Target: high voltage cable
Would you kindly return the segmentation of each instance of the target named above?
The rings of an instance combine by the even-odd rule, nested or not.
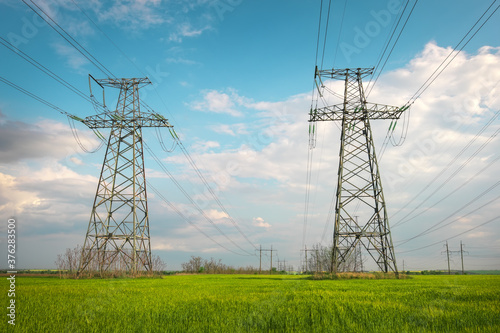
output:
[[[413,11],[419,0],[416,0],[408,16],[405,21],[405,22],[398,35],[389,53],[384,62],[382,67],[379,72],[373,84],[371,85],[370,90],[367,94],[367,98],[368,98],[383,70],[395,47],[398,42],[400,37],[406,26],[413,12]]]
[[[320,243],[321,245],[324,241],[324,237],[325,239],[328,228],[331,223],[331,218],[335,209],[336,199],[336,193],[334,192],[332,196],[331,202],[330,205],[329,210],[326,221],[324,227],[322,237]]]
[[[384,43],[385,47],[382,48],[380,53],[378,59],[377,63],[372,74],[371,73],[370,81],[368,84],[367,88],[369,88],[371,83],[371,80],[378,69],[379,65],[383,58],[387,49],[388,48],[393,37],[408,5],[410,0],[407,0],[405,6],[401,8],[399,14],[398,12],[399,19],[395,20],[391,28],[391,32],[387,37],[385,42]]]
[[[148,76],[139,68],[135,62],[131,59],[127,55],[105,32],[90,16],[86,11],[82,9],[75,0],[71,0],[74,4],[85,16],[111,43],[135,68],[139,71],[139,73],[145,77]],[[172,124],[172,119],[176,119],[173,115],[168,109],[164,100],[162,96],[158,91],[154,84],[151,85],[162,103],[165,109],[170,116],[170,121]],[[153,112],[151,108],[146,102],[140,100],[140,105]],[[165,151],[168,152],[170,151],[167,149],[160,143]]]
[[[459,168],[456,170],[442,183],[429,195],[418,205],[412,210],[397,222],[393,227],[403,223],[405,218],[407,217],[419,208],[445,185],[451,180],[468,164],[474,159],[477,154],[483,150],[500,132],[500,128],[494,132],[491,137],[477,149],[465,162],[461,164]]]
[[[319,48],[321,28],[322,14],[323,4],[323,0],[321,0],[320,7],[319,21],[317,39],[316,51],[315,62],[315,67],[316,67],[318,62]]]
[[[20,57],[34,66],[44,73],[60,83],[81,97],[90,102],[93,102],[88,96],[81,91],[53,72],[41,64],[31,57],[2,37],[0,37],[0,43]]]
[[[75,140],[82,150],[89,153],[94,153],[100,149],[103,146],[104,142],[103,140],[100,140],[100,144],[94,150],[90,150],[85,147],[82,143],[79,137],[75,127],[73,121],[76,117],[68,112],[58,107],[35,94],[23,88],[4,78],[0,76],[0,81],[23,93],[28,96],[57,111],[63,115],[67,116],[70,128],[71,128],[72,134]]]
[[[339,33],[338,36],[336,46],[334,57],[333,64],[332,68],[335,68],[335,64],[339,47],[339,44],[343,27],[344,20],[346,8],[347,6],[347,0],[344,0],[344,6],[341,20],[340,25]]]
[[[75,6],[79,9],[92,24],[105,36],[120,53],[131,63],[132,63],[135,68],[145,77],[147,76],[142,71],[136,64],[136,63],[131,60],[122,50],[95,22],[87,13],[87,12],[82,9],[75,0],[71,0]]]
[[[423,189],[401,208],[397,212],[392,215],[392,219],[393,218],[410,204],[427,189],[456,162],[461,155],[476,141],[479,137],[496,119],[500,114],[500,109],[490,119],[479,131],[466,145],[466,146],[462,148],[460,152],[456,154],[454,158],[431,180]]]
[[[147,76],[137,65],[134,61],[130,59],[127,55],[112,39],[112,38],[107,35],[103,29],[101,29],[99,25],[90,17],[86,11],[82,9],[75,0],[71,0],[73,3],[82,13],[111,43],[135,68],[139,71],[139,73],[145,77]],[[144,101],[140,100],[140,104],[148,110],[152,111],[151,107]],[[152,85],[156,93],[160,98],[166,109],[166,106],[161,96],[154,85]],[[166,149],[162,143],[160,143],[165,152],[171,152],[167,149]],[[173,115],[167,110],[168,113],[173,117]],[[110,71],[110,74],[114,75]]]
[[[499,155],[474,175],[460,185],[441,199],[436,202],[432,205],[421,211],[417,214],[410,218],[405,220],[402,220],[398,223],[393,226],[396,227],[406,223],[410,221],[423,214],[451,196],[452,195],[457,192],[462,188],[469,183],[478,176],[479,176],[486,170],[499,160],[500,160],[500,155]],[[467,204],[467,205],[462,207],[461,209],[465,208],[471,201]]]
[[[169,201],[148,181],[147,182],[147,186],[152,189],[155,194],[157,194],[160,199],[161,199],[174,211],[185,221],[194,227],[202,234],[216,244],[222,248],[228,251],[238,255],[242,255],[226,247],[220,243],[204,231],[188,218],[178,209]]]
[[[444,174],[458,159],[479,137],[495,120],[500,114],[500,110],[498,110],[492,117],[480,130],[454,158],[448,163],[446,167],[441,170],[426,186],[409,201],[401,208],[392,215],[392,219],[397,215],[413,202],[434,183],[436,182],[438,178]],[[472,156],[472,158],[476,156],[485,146],[485,143],[487,144],[497,135],[500,130],[499,128],[487,141],[480,146]],[[469,159],[460,166],[453,174],[451,178],[449,177],[438,189],[438,190],[461,170],[470,162],[471,158],[470,156]],[[429,196],[416,208],[399,220],[402,221],[407,217],[419,207],[427,200],[431,197]],[[399,222],[392,226],[394,227],[401,222]],[[437,190],[430,195],[432,196]]]
[[[229,241],[238,248],[249,255],[255,255],[248,252],[236,243],[225,234],[216,224],[193,199],[180,184],[173,176],[168,170],[160,159],[156,155],[148,145],[144,141],[144,145],[146,149],[164,172],[165,172],[176,186],[184,195],[198,212],[211,224]]]
[[[410,99],[406,104],[413,104],[434,81],[455,58],[460,52],[477,33],[491,17],[500,6],[497,7],[483,23],[469,39],[446,65],[433,79],[433,77],[463,41],[470,33],[486,14],[493,5],[497,0],[494,0],[487,9],[470,29],[467,33],[454,48],[443,61],[435,70],[431,75],[417,91]],[[382,153],[382,157],[388,144],[392,137],[392,132],[390,136],[389,134],[390,130],[389,130],[384,141],[380,150]],[[377,69],[383,54],[376,66]],[[368,95],[372,90],[375,84],[373,84]],[[375,81],[375,83],[380,75],[380,72]],[[406,136],[402,136],[403,142]],[[394,142],[393,145],[399,145]],[[384,65],[387,61],[388,57],[384,63]],[[425,85],[429,82],[429,83],[426,87]],[[417,4],[415,2],[414,6]],[[409,204],[407,203],[405,207]],[[401,19],[403,12],[400,18]],[[396,214],[401,210],[400,209]],[[395,31],[394,29],[393,35]],[[388,43],[386,47],[387,49]],[[425,88],[422,90],[420,89]],[[391,37],[392,40],[392,34]]]
[[[72,46],[85,57],[104,74],[109,77],[110,76],[116,79],[116,76],[101,63],[74,38],[68,33],[51,17],[36,4],[31,0],[30,1],[38,8],[58,27],[73,41],[79,46],[93,59],[97,62],[97,64],[86,56],[85,54],[48,21],[24,0],[22,1],[39,16],[62,37]],[[72,1],[75,5],[100,32],[124,55],[126,59],[132,63],[139,71],[142,75],[146,76],[137,66],[113,41],[90,17],[74,0]],[[40,69],[50,76],[62,83],[61,81],[65,82],[67,87],[71,89],[92,103],[96,103],[99,107],[103,108],[103,105],[96,101],[88,97],[82,92],[71,85],[59,77],[31,58],[30,59],[45,69],[47,71]],[[152,112],[152,109],[144,101],[140,100],[140,104],[148,110]],[[161,140],[160,144],[165,151],[168,151]],[[157,94],[161,97],[155,87],[153,86]],[[74,139],[81,145],[77,137]],[[86,149],[82,147],[83,151],[87,151]],[[163,105],[164,103],[162,99]]]
[[[405,113],[404,111],[402,128],[401,135],[399,140],[400,141],[396,143],[393,134],[396,124],[395,124],[392,132],[390,138],[391,143],[394,147],[403,145],[406,140],[408,133],[408,132],[410,125],[411,112],[411,108],[409,108]],[[396,122],[397,124],[397,119]]]
[[[25,1],[27,0],[22,0],[27,6],[41,18],[55,31],[62,37],[71,45],[81,54],[95,66],[105,75],[108,77],[112,77],[116,78],[113,74],[88,51],[79,43],[68,33],[48,14],[32,0],[29,1],[40,10],[46,17],[42,15],[34,8]],[[56,25],[60,30],[55,27]],[[52,22],[54,23],[50,23],[49,20]],[[79,47],[75,46],[78,45]]]
[[[323,67],[324,57],[326,49],[326,45],[327,41],[328,30],[330,15],[331,4],[331,0],[329,0],[329,2],[327,16],[325,31],[324,39],[322,56],[321,63],[321,68]]]
[[[60,108],[31,92],[15,84],[7,79],[0,76],[0,81],[1,81],[10,86],[36,100],[57,111],[62,114],[69,117],[75,117],[72,114]]]
[[[378,59],[379,59],[372,74],[369,82],[367,86],[367,90],[370,88],[373,77],[377,71],[387,49],[388,48],[393,37],[396,32],[400,22],[408,5],[410,0],[407,0],[405,5],[401,11],[398,20],[393,24],[392,29],[391,27],[392,32],[387,38],[386,43],[385,41],[385,46],[381,52]]]
[[[399,252],[399,254],[413,252],[426,248],[439,244],[441,244],[446,241],[450,240],[457,237],[470,232],[474,230],[492,222],[496,220],[496,219],[500,219],[500,215],[476,226],[465,231],[448,238],[428,245],[418,248],[405,251]]]
[[[206,179],[185,147],[180,139],[177,138],[178,145],[193,169],[209,191],[211,195],[221,209],[227,216],[227,217],[233,225],[244,238],[247,242],[255,248],[257,248],[257,246],[251,242],[247,236],[243,232],[239,226],[234,220],[231,216],[209,184]]]
[[[56,29],[46,20],[37,12],[27,4],[30,8],[34,11],[43,19],[57,32],[67,41],[79,52],[91,62],[98,69],[104,74],[109,77],[117,78],[111,71],[100,62],[68,33],[53,20],[49,15],[42,11],[52,21],[72,40],[79,46],[91,57],[96,61],[99,65],[98,65],[82,53],[82,51],[72,43]],[[74,0],[71,0],[74,4],[86,17],[112,44],[143,76],[146,77],[148,76],[142,71],[137,66],[123,51],[90,17]],[[140,100],[140,104],[147,109],[152,110],[144,101]],[[158,95],[159,95],[155,87],[153,87]],[[29,1],[33,2],[32,0]],[[102,67],[98,66],[101,65]]]
[[[311,148],[308,143],[307,150],[307,159],[306,182],[306,192],[304,200],[304,218],[302,230],[302,246],[304,246],[306,234],[307,225],[307,221],[309,206],[309,199],[311,183],[311,157],[312,153]],[[319,7],[318,30],[318,36],[316,40],[316,57],[314,61],[314,69],[318,68],[319,43],[321,35],[321,21],[323,17],[323,0],[322,0]],[[314,103],[314,98],[316,95],[315,82],[316,78],[315,76],[313,83],[311,101],[311,110],[313,109]],[[318,105],[318,100],[316,97],[316,108]],[[316,72],[314,75],[316,76]],[[308,134],[311,135],[311,133]]]
[[[420,233],[415,236],[409,238],[397,243],[396,246],[400,246],[415,239],[441,229],[466,217],[481,210],[496,201],[500,199],[500,195],[491,200],[466,214],[459,217],[443,225],[438,226],[450,218],[455,214],[461,210],[466,207],[466,206],[460,208],[439,222]],[[486,191],[485,191],[475,198],[474,201],[479,199],[499,185],[498,181],[496,184],[491,187]],[[468,202],[467,207],[469,205],[473,202]]]
[[[400,137],[399,142],[396,143],[394,136],[394,132],[399,119],[393,120],[390,124],[386,135],[377,155],[378,161],[381,161],[383,157],[389,143],[390,143],[394,146],[401,146],[406,140],[409,128],[411,113],[411,109],[408,109],[403,115],[403,126]]]
[[[0,43],[20,57],[41,71],[84,99],[89,102],[94,103],[94,101],[77,88],[41,64],[24,52],[10,43],[2,37],[0,37]],[[38,96],[20,87],[5,79],[2,79],[3,82],[44,104],[67,116],[68,121],[73,137],[82,150],[88,153],[95,153],[104,145],[104,141],[100,139],[100,143],[94,150],[87,149],[83,144],[80,139],[74,124],[74,116],[50,103]],[[96,102],[101,107],[103,106]]]
[[[315,204],[317,195],[319,179],[321,171],[320,166],[323,160],[323,156],[324,142],[325,142],[324,138],[326,134],[326,130],[325,129],[322,133],[321,143],[320,150],[320,155],[319,160],[317,163],[317,168],[316,181],[314,187],[315,191],[314,192],[313,201],[313,205]],[[304,244],[302,244],[302,248],[305,244],[305,239],[307,235],[305,232],[304,237]],[[312,178],[312,173],[311,175],[311,180]],[[311,163],[313,162],[311,159]]]
[[[312,173],[312,166],[313,152],[314,150],[309,147],[308,148],[307,166],[306,175],[306,190],[304,206],[303,234],[301,248],[304,246],[306,238],[308,218],[310,198],[310,192]]]
[[[438,72],[438,71],[444,64],[447,60],[456,50],[459,46],[486,14],[497,0],[494,0],[486,10],[469,30],[455,47],[435,70],[427,80],[422,85],[408,101],[406,104],[413,104],[428,88],[456,57],[470,41],[488,21],[497,10],[499,9],[500,5],[495,8],[494,10],[486,19],[481,25],[454,55],[450,61]]]
[[[303,247],[306,239],[308,218],[310,198],[310,192],[312,175],[312,171],[313,149],[311,148],[309,143],[307,148],[308,150],[306,177],[306,191],[304,201],[304,211],[302,243],[301,247]],[[316,49],[315,66],[315,71],[318,67],[318,61],[320,41],[321,33],[322,29],[323,5],[323,0],[321,0],[320,6],[320,10],[318,22],[318,28]],[[319,98],[322,98],[321,93],[316,91],[316,86],[315,82],[316,78],[316,72],[313,82],[312,94],[311,103],[311,111],[315,105],[317,109]],[[321,67],[323,65],[325,51],[326,39],[327,31],[325,31],[325,35],[322,53]],[[327,27],[328,27],[329,16],[330,12],[331,0],[330,0],[329,4]],[[311,131],[311,127],[309,130]]]
[[[173,140],[173,143],[171,148],[170,149],[166,148],[161,132],[161,130],[157,127],[155,127],[155,131],[160,145],[165,152],[170,153],[174,151],[176,146],[178,145],[177,141]]]
[[[89,153],[95,153],[101,149],[105,142],[104,138],[101,138],[101,136],[97,135],[96,131],[97,131],[95,128],[94,133],[100,140],[100,142],[98,146],[92,150],[86,148],[83,144],[80,139],[74,123],[74,118],[72,117],[67,117],[69,125],[71,129],[74,138],[77,143],[84,152]]]

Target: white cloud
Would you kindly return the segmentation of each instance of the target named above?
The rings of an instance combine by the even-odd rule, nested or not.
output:
[[[190,24],[192,23],[185,23],[181,24],[176,27],[176,31],[171,33],[169,37],[169,41],[178,42],[182,42],[183,38],[188,37],[197,37],[201,35],[204,31],[209,30],[212,28],[208,25],[201,28],[195,28]]]
[[[225,212],[219,211],[215,209],[207,209],[205,213],[210,219],[214,220],[215,223],[226,223],[226,219],[230,218],[229,217]]]
[[[172,19],[171,16],[160,11],[161,0],[125,0],[121,1],[113,1],[112,5],[98,1],[92,1],[92,7],[100,22],[110,22],[123,28],[140,30],[145,29],[165,23]]]
[[[221,92],[214,90],[207,90],[202,92],[204,96],[203,97],[203,101],[200,101],[191,103],[191,107],[196,110],[201,111],[207,112],[207,111],[216,113],[227,114],[238,117],[243,116],[243,113],[240,111],[235,109],[238,103],[238,98],[237,94],[233,90],[228,93]]]
[[[76,157],[72,156],[71,158],[70,156],[70,161],[77,165],[84,165],[84,162],[80,159]]]
[[[210,127],[214,132],[222,134],[227,134],[233,136],[248,134],[250,133],[247,130],[247,125],[243,123],[239,123],[237,124],[222,124],[214,125]]]
[[[220,144],[218,142],[214,141],[201,141],[192,145],[193,150],[197,152],[205,152],[209,151],[214,148],[219,148],[220,146]]]
[[[266,229],[271,227],[271,225],[269,223],[265,222],[263,218],[259,217],[255,217],[257,218],[253,218],[253,220],[252,224],[255,226],[259,227],[266,228]]]
[[[4,164],[18,162],[22,160],[41,159],[50,157],[57,158],[62,158],[77,153],[79,150],[69,127],[62,123],[49,120],[42,120],[33,124],[6,119],[0,123],[0,161]],[[88,130],[79,130],[79,136],[82,142],[86,147],[91,149],[98,146],[98,141],[94,135]],[[77,162],[77,158],[73,156],[75,159],[71,162]]]
[[[176,58],[169,57],[171,58],[167,58],[164,60],[168,63],[178,64],[191,65],[197,65],[201,63],[191,60],[178,57]]]
[[[52,45],[55,49],[56,53],[66,59],[67,65],[72,68],[76,70],[80,70],[84,66],[90,62],[74,48],[66,44],[57,43]]]
[[[475,232],[467,234],[465,237],[470,239],[473,238],[479,239],[483,238],[488,235],[486,232],[481,231],[479,232]]]
[[[245,97],[238,94],[237,90],[231,88],[227,88],[223,90],[205,90],[201,91],[203,101],[197,101],[190,103],[191,108],[201,111],[227,114],[238,117],[243,115],[242,109],[249,109],[261,111],[260,116],[268,116],[276,118],[277,114],[276,109],[282,110],[283,106],[283,102],[255,102],[250,98]],[[235,124],[231,126],[236,126],[241,130],[245,129],[246,124]],[[302,99],[302,95],[292,97],[298,101]],[[226,134],[231,134],[226,130]]]

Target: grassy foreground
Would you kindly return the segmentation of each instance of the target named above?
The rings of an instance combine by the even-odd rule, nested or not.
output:
[[[8,324],[4,313],[0,331],[39,332],[323,332],[500,332],[500,276],[420,276],[404,280],[327,280],[315,281],[296,276],[212,275],[189,275],[185,276],[168,276],[161,279],[61,280],[56,278],[18,277],[16,292],[16,325],[14,330]],[[5,296],[2,301],[4,310],[7,303]],[[8,287],[3,278],[2,287]]]

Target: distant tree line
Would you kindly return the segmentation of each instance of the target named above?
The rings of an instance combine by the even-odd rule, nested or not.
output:
[[[194,273],[217,274],[253,274],[259,272],[258,268],[252,266],[240,267],[236,267],[229,265],[224,264],[221,259],[216,259],[212,258],[208,259],[205,259],[199,256],[191,256],[190,260],[181,264],[183,272],[188,273]]]

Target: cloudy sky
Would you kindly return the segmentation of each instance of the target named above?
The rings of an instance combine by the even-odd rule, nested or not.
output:
[[[328,1],[324,1],[320,25],[320,1],[178,0],[83,1],[35,0],[26,2],[39,13],[44,12],[110,72],[117,77],[149,77],[153,84],[140,90],[143,101],[170,120],[188,152],[223,206],[217,204],[178,146],[172,153],[163,150],[154,129],[144,129],[144,140],[154,153],[144,152],[147,172],[152,248],[175,270],[192,255],[221,258],[228,264],[258,266],[255,247],[278,249],[278,258],[298,268],[303,247],[331,243],[333,222],[327,217],[336,187],[340,131],[337,123],[319,122],[316,149],[308,151],[308,114],[313,97],[314,64],[322,68],[375,67],[407,1],[332,1],[328,20]],[[500,180],[498,174],[500,87],[500,11],[494,13],[457,56],[452,50],[486,12],[464,43],[499,5],[493,1],[420,1],[409,1],[393,40],[394,42],[412,7],[413,11],[367,100],[390,105],[404,105],[448,56],[454,59],[413,105],[394,131],[394,142],[400,141],[404,122],[408,127],[403,145],[395,147],[389,143],[379,162],[399,268],[421,270],[447,267],[443,244],[448,239],[450,250],[458,251],[462,240],[466,250],[465,263],[466,269],[500,269]],[[88,154],[76,143],[66,116],[0,81],[0,215],[4,221],[13,216],[18,222],[18,268],[52,268],[58,254],[84,241],[105,148]],[[0,0],[0,28],[2,41],[19,49],[14,52],[2,44],[0,77],[81,118],[95,113],[92,104],[22,58],[23,53],[89,96],[88,74],[100,79],[107,76],[65,40],[22,1]],[[99,147],[99,139],[81,124],[75,124],[82,143],[88,151]],[[381,149],[390,121],[372,121],[375,145]],[[308,152],[313,154],[309,208],[304,220]],[[195,208],[164,171],[162,165],[215,224],[217,229]],[[160,132],[166,150],[173,145],[168,131]],[[342,94],[342,82],[326,82],[327,86]],[[116,92],[106,90],[107,105],[113,105]],[[460,257],[453,253],[451,268],[460,269]],[[162,199],[167,200],[190,221],[185,220]],[[2,254],[6,248],[6,237],[1,237]],[[372,84],[376,77],[367,77],[365,87]],[[0,230],[6,236],[5,222]],[[318,26],[320,41],[317,54]]]

